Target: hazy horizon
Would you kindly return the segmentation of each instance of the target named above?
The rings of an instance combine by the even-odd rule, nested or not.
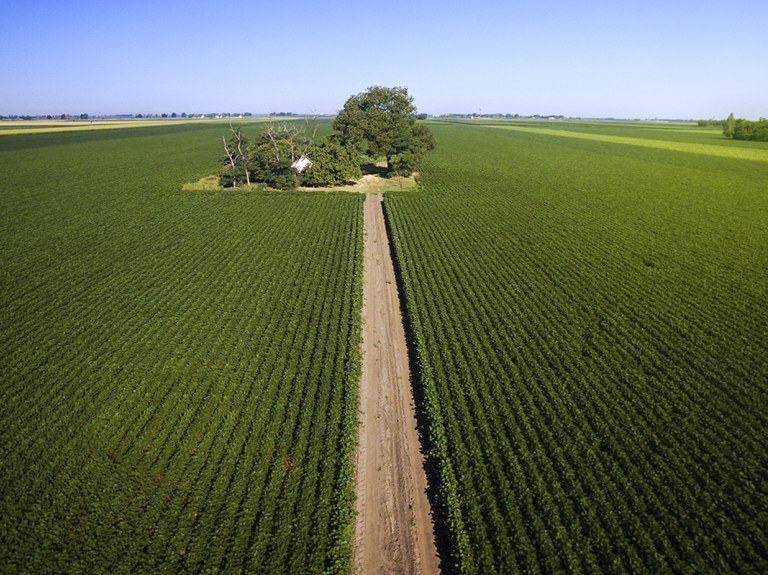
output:
[[[532,7],[521,2],[482,1],[470,8],[453,1],[391,2],[386,11],[361,10],[358,4],[344,0],[321,5],[304,1],[236,7],[230,15],[208,0],[156,3],[140,0],[103,5],[92,0],[43,2],[5,7],[0,27],[0,115],[89,115],[238,112],[335,113],[348,97],[372,85],[407,86],[419,111],[430,114],[465,113],[555,114],[589,118],[689,119],[724,118],[730,113],[751,119],[768,116],[768,77],[763,71],[768,39],[761,29],[768,16],[768,5],[754,0],[735,0],[726,6],[722,2],[682,0],[672,5],[656,0],[645,3],[549,0]]]

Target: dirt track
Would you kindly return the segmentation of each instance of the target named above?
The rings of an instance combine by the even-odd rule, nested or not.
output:
[[[384,220],[381,194],[367,196],[365,203],[365,223],[362,320],[363,324],[363,361],[360,385],[360,415],[361,421],[357,462],[357,517],[354,554],[354,572],[358,574],[439,574],[439,562],[434,541],[434,531],[426,490],[426,479],[417,430],[411,387],[406,343],[391,255]]]

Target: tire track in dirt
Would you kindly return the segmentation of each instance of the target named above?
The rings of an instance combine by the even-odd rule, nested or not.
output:
[[[362,329],[362,371],[360,383],[360,415],[359,446],[357,454],[357,517],[355,529],[354,570],[355,574],[439,574],[439,560],[435,544],[434,527],[426,491],[427,484],[416,421],[405,334],[388,238],[386,233],[381,194],[367,195],[364,207],[364,251]]]

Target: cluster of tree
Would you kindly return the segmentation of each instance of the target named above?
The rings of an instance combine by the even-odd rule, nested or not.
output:
[[[262,183],[276,189],[291,189],[301,185],[312,186],[342,185],[356,180],[362,176],[359,158],[355,151],[330,138],[315,143],[317,123],[306,119],[304,123],[276,122],[268,124],[255,140],[251,141],[242,134],[241,129],[230,126],[231,134],[229,139],[223,137],[226,156],[220,177],[221,185],[235,187],[240,184]]]
[[[700,127],[717,127],[722,129],[725,137],[737,140],[768,141],[768,119],[762,117],[757,121],[750,121],[742,118],[736,119],[732,112],[726,120],[698,120],[696,124]]]
[[[231,135],[222,137],[226,156],[222,162],[223,168],[220,174],[222,185],[236,187],[240,184],[263,183],[275,189],[289,189],[299,186],[331,186],[347,184],[361,178],[363,164],[386,161],[388,175],[407,175],[413,172],[425,154],[435,146],[434,137],[427,126],[417,123],[416,109],[406,89],[401,87],[389,88],[375,86],[348,99],[343,108],[333,121],[333,134],[316,143],[317,121],[291,122],[270,122],[256,139],[250,142],[239,129],[230,125]]]
[[[723,124],[723,134],[728,138],[739,140],[768,141],[768,119],[762,117],[757,121],[749,121],[743,118],[735,119],[732,112]]]

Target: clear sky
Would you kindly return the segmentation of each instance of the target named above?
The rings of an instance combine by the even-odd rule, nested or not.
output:
[[[723,118],[730,112],[752,119],[768,115],[768,0],[475,0],[391,0],[377,3],[346,0],[242,0],[234,2],[195,0],[0,0],[0,114],[103,114],[244,112],[263,113],[274,111],[334,113],[348,97],[372,85],[407,86],[419,110],[428,113],[506,113],[635,118]]]

